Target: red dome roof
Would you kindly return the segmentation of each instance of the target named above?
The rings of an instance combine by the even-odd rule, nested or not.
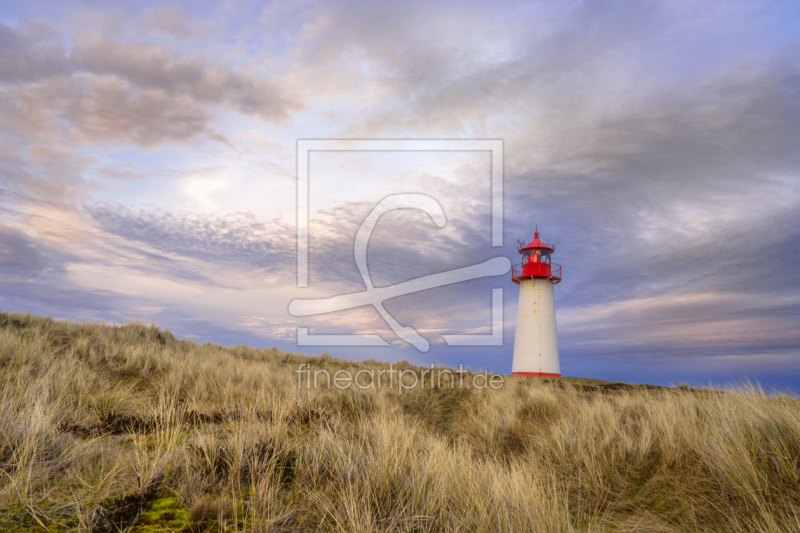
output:
[[[553,248],[549,246],[540,240],[538,231],[535,231],[534,235],[534,239],[527,245],[518,249],[521,253],[526,250],[534,250],[538,249],[553,252]]]

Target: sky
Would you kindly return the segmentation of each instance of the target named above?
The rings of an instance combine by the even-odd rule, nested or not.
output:
[[[348,1],[205,2],[7,1],[0,6],[0,309],[81,321],[154,322],[184,338],[364,359],[464,366],[506,374],[511,368],[518,288],[507,274],[457,283],[387,300],[384,307],[401,325],[412,327],[431,343],[426,353],[398,338],[371,306],[299,318],[288,314],[290,301],[364,291],[352,249],[359,226],[383,197],[416,192],[436,199],[447,219],[441,228],[419,209],[394,210],[381,216],[369,240],[368,263],[373,285],[382,287],[504,256],[519,263],[515,242],[534,233],[559,242],[553,260],[563,266],[563,281],[555,287],[561,374],[640,383],[718,385],[754,380],[769,389],[800,391],[800,3],[789,1],[358,2]],[[503,151],[503,245],[492,247],[490,151],[312,151],[309,156],[309,284],[303,289],[297,282],[297,144],[302,139],[502,140]],[[489,334],[493,288],[503,288],[503,346],[447,347],[442,334]],[[388,346],[360,347],[297,346],[297,328],[315,333],[378,334]]]

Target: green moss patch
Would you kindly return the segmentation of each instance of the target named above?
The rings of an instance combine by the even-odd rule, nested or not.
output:
[[[181,507],[180,502],[174,498],[166,497],[162,497],[155,500],[151,506],[140,515],[135,525],[131,530],[132,533],[188,532],[193,531],[192,527],[194,524],[190,517],[189,511]]]

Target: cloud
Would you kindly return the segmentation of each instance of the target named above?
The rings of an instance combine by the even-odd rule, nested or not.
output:
[[[83,70],[96,74],[114,75],[143,90],[156,90],[173,97],[180,95],[190,96],[195,102],[216,105],[225,104],[242,113],[254,115],[265,121],[279,122],[288,119],[292,111],[299,109],[300,105],[296,98],[284,92],[276,82],[257,78],[235,70],[205,65],[196,58],[185,54],[177,54],[165,46],[147,43],[132,43],[112,41],[101,36],[79,40],[72,55],[76,64]]]
[[[70,70],[69,57],[63,45],[64,37],[51,27],[41,22],[31,21],[26,26],[25,30],[10,27],[0,23],[0,81],[21,82],[30,81],[59,74],[69,74]]]
[[[208,130],[207,133],[210,139],[223,144],[230,148],[234,149],[236,148],[232,141],[229,138],[222,134],[213,130]]]
[[[295,229],[279,221],[268,221],[258,218],[251,213],[214,214],[210,213],[199,214],[158,212],[143,209],[135,211],[118,205],[112,206],[97,205],[86,208],[91,216],[103,231],[123,238],[130,242],[145,244],[160,252],[191,258],[213,263],[238,265],[244,268],[256,269],[283,279],[293,275],[292,269],[295,259]]]
[[[12,119],[17,109],[30,108],[30,99],[38,99],[33,124],[43,125],[48,122],[49,136],[56,135],[60,127],[58,120],[61,114],[71,122],[69,130],[76,141],[96,143],[120,140],[143,146],[152,146],[166,142],[182,142],[202,134],[210,122],[212,108],[227,108],[274,123],[286,120],[302,106],[297,97],[286,92],[277,81],[254,76],[234,69],[206,64],[193,55],[178,53],[166,46],[144,42],[120,42],[98,34],[69,40],[42,23],[31,23],[24,30],[0,25],[0,81],[9,84],[3,94],[5,115]],[[42,134],[17,120],[13,131],[29,136]]]
[[[168,96],[161,92],[148,90],[135,95],[128,84],[113,76],[88,76],[84,84],[85,90],[67,105],[65,113],[72,125],[71,132],[74,139],[80,142],[101,143],[109,139],[119,139],[143,146],[152,146],[168,141],[185,141],[202,133],[210,120],[209,116],[195,105],[191,99],[179,96]]]
[[[20,229],[2,224],[0,228],[0,269],[7,279],[11,278],[19,280],[43,278],[61,276],[65,273],[65,264],[70,257],[32,238]]]
[[[227,66],[215,65],[192,54],[179,52],[164,45],[135,39],[126,43],[98,33],[74,36],[63,35],[43,22],[31,22],[17,28],[0,24],[0,179],[4,186],[50,199],[81,196],[87,189],[85,173],[94,160],[84,153],[87,146],[130,145],[149,148],[169,143],[180,144],[204,137],[234,147],[225,135],[210,128],[216,117],[230,111],[253,116],[264,122],[276,124],[287,120],[303,106],[298,97],[286,91],[277,76],[258,75]],[[164,7],[145,14],[147,21],[162,20],[162,27],[173,26],[180,17],[175,9]]]
[[[266,220],[252,213],[215,213],[163,212],[143,209],[132,210],[120,205],[94,205],[86,208],[103,231],[137,242],[145,243],[158,250],[213,262],[235,262],[274,273],[281,272],[289,278],[295,277],[296,231],[294,225],[278,220]],[[455,268],[487,259],[481,255],[467,256],[462,255],[463,241],[474,242],[477,249],[482,241],[488,241],[488,233],[451,217],[446,231],[438,230],[425,213],[404,210],[383,215],[370,242],[370,264],[376,284],[397,282],[449,268]],[[356,233],[363,219],[374,206],[371,202],[357,202],[341,208],[322,211],[314,216],[311,223],[310,251],[312,276],[324,283],[346,282],[350,287],[362,285],[353,257],[353,244]]]
[[[701,292],[684,290],[671,292],[648,298],[636,298],[593,306],[571,308],[560,314],[560,324],[571,333],[564,345],[573,350],[589,348],[593,351],[631,355],[637,354],[671,356],[721,355],[746,354],[755,351],[770,351],[781,353],[795,348],[800,342],[800,335],[793,326],[800,315],[800,295],[772,295],[755,292]]]
[[[516,174],[537,171],[613,173],[619,164],[639,165],[639,172],[660,172],[677,158],[696,168],[722,156],[751,164],[786,162],[798,133],[797,40],[777,47],[763,36],[790,30],[783,16],[762,12],[754,3],[706,10],[687,3],[620,2],[613,5],[579,2],[564,6],[551,3],[442,4],[432,7],[411,2],[403,5],[332,2],[307,13],[299,47],[318,62],[310,75],[325,80],[325,85],[313,89],[324,97],[337,88],[335,72],[349,80],[347,86],[380,91],[374,105],[356,105],[343,133],[352,137],[413,136],[491,136],[506,140],[507,169]],[[357,95],[339,93],[355,104]],[[355,61],[361,69],[344,70]],[[465,33],[481,38],[463,39]]]

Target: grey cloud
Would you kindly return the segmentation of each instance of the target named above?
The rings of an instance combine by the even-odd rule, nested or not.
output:
[[[65,270],[65,257],[52,248],[34,240],[18,228],[6,225],[0,225],[0,270],[6,278],[27,279],[33,279],[45,276],[51,277],[63,274]]]
[[[92,321],[101,320],[118,323],[139,320],[160,322],[157,308],[153,309],[152,304],[134,296],[110,290],[88,289],[84,287],[76,287],[53,280],[16,280],[12,282],[0,279],[0,306],[4,310],[19,312],[28,312],[73,321]]]
[[[679,181],[686,186],[718,186],[722,180],[730,187],[776,172],[786,172],[798,163],[794,148],[800,137],[800,71],[788,72],[776,68],[736,75],[728,75],[678,89],[666,90],[636,105],[606,116],[593,127],[580,132],[560,158],[586,162],[588,168],[598,174],[624,181],[634,180],[664,183],[666,177],[672,186]]]
[[[73,198],[85,191],[83,173],[89,161],[58,142],[47,143],[45,139],[33,144],[5,139],[0,139],[0,185],[18,192],[27,191],[43,198]]]
[[[410,209],[397,210],[384,214],[379,220],[370,238],[367,259],[374,286],[383,286],[402,282],[417,277],[478,263],[497,255],[498,250],[490,248],[489,200],[469,208],[462,206],[458,216],[448,212],[445,201],[446,225],[441,229],[422,211]],[[323,283],[328,284],[345,281],[348,287],[364,287],[355,263],[354,254],[355,236],[362,222],[375,206],[375,202],[349,202],[342,207],[320,211],[311,218],[309,231],[310,283]],[[453,195],[452,201],[459,196]]]
[[[0,24],[0,130],[0,183],[21,192],[26,191],[51,199],[77,196],[86,189],[84,174],[91,159],[80,155],[78,143],[107,143],[122,142],[147,147],[169,142],[183,143],[207,133],[212,140],[232,145],[225,137],[209,128],[215,112],[222,106],[272,122],[283,121],[302,106],[298,99],[281,88],[280,83],[221,66],[209,66],[193,56],[178,53],[165,46],[139,42],[119,42],[98,36],[71,40],[42,23],[29,22],[25,27],[15,28]]]
[[[30,196],[0,189],[0,216],[11,224],[0,225],[0,273],[7,280],[49,283],[59,280],[69,286],[68,264],[90,265],[105,268],[130,268],[151,277],[189,282],[203,286],[233,287],[218,276],[211,276],[189,253],[182,256],[167,249],[161,250],[153,246],[141,246],[142,241],[118,239],[113,232],[97,232],[89,228],[92,221],[83,210],[74,207],[70,204],[39,201]],[[36,228],[28,233],[24,231],[25,227]]]
[[[184,141],[203,133],[210,121],[210,107],[228,106],[242,113],[256,116],[265,121],[281,122],[302,106],[298,99],[281,88],[277,82],[252,76],[234,69],[208,65],[189,55],[177,53],[166,46],[139,42],[120,42],[97,36],[73,40],[67,52],[67,40],[43,25],[32,24],[23,30],[0,25],[0,79],[7,84],[0,112],[8,116],[7,126],[16,125],[14,132],[30,135],[57,137],[61,135],[58,119],[61,111],[71,121],[72,131],[79,140],[97,142],[120,139],[149,147],[166,141]],[[36,97],[38,104],[26,124],[13,118]],[[39,126],[39,130],[31,130],[31,124]]]
[[[579,357],[609,355],[620,357],[647,357],[658,356],[676,358],[714,357],[755,354],[769,362],[769,354],[795,353],[800,343],[800,334],[795,326],[800,318],[797,295],[787,296],[750,292],[745,288],[737,292],[698,292],[690,290],[662,295],[653,299],[636,299],[589,308],[566,309],[561,312],[560,329],[567,332],[560,340],[561,347]]]
[[[28,139],[33,143],[38,142],[56,142],[65,146],[65,140],[59,136],[63,129],[61,119],[57,113],[60,104],[59,91],[68,91],[72,88],[68,80],[60,79],[52,87],[45,84],[36,83],[14,84],[3,84],[0,93],[0,116],[2,120],[0,126],[8,138],[17,140]]]
[[[124,139],[143,146],[152,146],[168,141],[184,141],[203,133],[211,118],[189,98],[182,96],[169,96],[158,91],[146,90],[136,94],[128,84],[113,76],[84,76],[86,89],[66,106],[65,113],[72,125],[72,132],[76,139],[85,142],[103,142],[109,139]]]
[[[286,120],[300,105],[296,99],[283,91],[273,82],[256,78],[234,70],[206,66],[195,58],[187,55],[177,55],[165,46],[150,44],[117,42],[102,38],[94,38],[79,42],[73,54],[76,64],[86,71],[98,74],[111,74],[119,77],[142,89],[156,89],[172,95],[186,94],[199,102],[210,104],[228,104],[242,113],[256,115],[263,120],[274,121]]]
[[[184,213],[159,213],[145,210],[133,211],[120,206],[89,206],[87,210],[103,230],[133,242],[144,243],[162,252],[213,262],[243,265],[269,273],[289,275],[295,260],[295,229],[277,221],[264,221],[249,213],[192,215]]]
[[[770,53],[763,37],[781,26],[755,4],[724,5],[708,10],[689,4],[654,2],[578,2],[566,6],[555,3],[482,5],[441,4],[432,9],[413,3],[401,6],[338,2],[320,8],[319,20],[332,17],[338,24],[322,25],[308,40],[311,51],[316,46],[331,58],[348,57],[354,48],[370,59],[368,75],[392,87],[379,106],[361,113],[345,129],[354,136],[450,134],[454,131],[505,138],[512,165],[518,173],[532,168],[586,167],[595,172],[613,172],[619,159],[639,160],[643,171],[662,170],[667,158],[703,155],[707,161],[727,149],[740,161],[753,153],[761,163],[777,152],[785,162],[788,148],[796,145],[798,117],[796,40]],[[647,141],[661,140],[659,153],[642,152],[641,133]],[[743,124],[753,136],[740,135],[736,147],[729,142]],[[457,39],[457,32],[482,35],[480,40]],[[776,125],[795,130],[788,137],[770,128]]]
[[[238,288],[222,275],[207,270],[208,262],[216,260],[207,254],[189,253],[185,250],[172,250],[168,243],[162,249],[135,238],[121,239],[112,231],[97,232],[91,226],[93,221],[84,210],[74,207],[70,204],[38,201],[30,196],[0,189],[0,216],[11,224],[0,226],[0,273],[4,279],[48,284],[57,281],[66,287],[71,285],[68,265],[88,265],[108,269],[129,269],[153,278],[176,280],[204,287]],[[146,229],[140,220],[136,223],[131,217],[125,220],[140,229]],[[216,257],[221,264],[233,265],[233,262]],[[129,228],[127,235],[136,234],[135,228]],[[28,234],[21,228],[36,228]]]
[[[42,23],[33,21],[27,24],[25,31],[0,24],[0,80],[15,82],[21,82],[34,80],[54,75],[66,74],[70,72],[69,58],[63,45],[63,38],[54,29]]]
[[[178,280],[207,287],[237,288],[218,277],[212,279],[205,270],[206,265],[197,263],[190,258],[175,256],[173,252],[148,249],[134,242],[121,243],[120,242],[106,243],[106,255],[101,262],[112,267],[123,265],[153,278],[159,278],[169,280]]]
[[[199,216],[128,210],[120,206],[89,206],[88,210],[103,233],[94,235],[93,242],[83,242],[82,249],[95,257],[90,264],[107,268],[119,267],[193,286],[216,288],[228,286],[218,267],[262,271],[272,284],[294,284],[294,229],[260,220],[250,214],[222,214]],[[7,248],[10,256],[28,258],[19,265],[7,260],[0,266],[7,281],[12,270],[26,271],[36,268],[48,274],[37,280],[22,278],[20,283],[4,291],[0,301],[5,307],[49,314],[62,314],[71,309],[74,317],[122,320],[154,317],[147,303],[137,296],[113,291],[86,291],[73,286],[69,281],[54,285],[53,271],[43,271],[41,254],[33,253],[33,249],[43,250],[40,242],[20,237],[21,233],[13,227]],[[378,284],[392,277],[408,277],[474,262],[475,256],[454,257],[465,251],[456,245],[463,240],[488,241],[488,234],[482,239],[470,234],[431,236],[431,222],[424,217],[407,217],[411,211],[381,221],[370,253],[373,278]],[[368,210],[371,205],[353,206],[347,213],[335,212],[330,214],[342,217],[343,223],[326,237],[327,244],[312,251],[314,277],[311,285],[319,287],[318,282],[348,290],[357,290],[360,284],[352,257],[352,231],[359,225],[359,209]],[[399,318],[425,330],[442,326],[434,311],[444,309],[441,304],[447,302],[448,308],[469,305],[470,295],[456,286],[438,289],[433,307],[430,293],[398,299],[388,305]],[[162,325],[185,324],[175,318],[180,309],[174,307],[167,315],[155,317]],[[4,199],[9,202],[23,202],[27,199],[7,192]],[[231,330],[230,339],[235,340],[249,334]],[[354,281],[343,288],[342,271]],[[204,325],[202,336],[219,329]],[[198,330],[179,330],[196,335]],[[196,317],[187,322],[200,324]]]
[[[575,261],[582,255],[603,260],[592,267],[599,278],[623,267],[627,282],[619,290],[627,294],[693,282],[719,285],[737,283],[747,274],[760,287],[797,286],[799,281],[786,266],[796,257],[796,239],[798,191],[796,180],[789,178],[797,169],[796,145],[800,145],[800,85],[795,77],[770,74],[735,83],[712,84],[690,98],[673,94],[650,107],[633,110],[630,117],[605,121],[592,142],[575,148],[575,167],[562,170],[551,168],[510,176],[509,187],[516,192],[509,198],[512,213],[528,212],[539,218],[526,223],[555,221],[576,251]],[[652,227],[662,238],[651,243],[642,237]],[[747,249],[731,244],[748,242]]]
[[[207,133],[210,139],[223,144],[235,150],[235,146],[229,138],[222,134],[218,132],[212,130],[208,130]]]
[[[736,292],[745,287],[770,293],[800,290],[800,278],[793,266],[800,258],[798,200],[792,187],[763,182],[759,185],[770,194],[757,195],[757,185],[753,186],[752,193],[716,196],[707,194],[697,198],[688,216],[679,218],[678,212],[659,212],[660,197],[641,194],[639,198],[614,198],[613,193],[605,194],[589,185],[584,193],[569,189],[569,194],[556,192],[511,199],[511,211],[526,214],[510,222],[511,230],[523,233],[536,222],[541,230],[558,234],[562,241],[553,260],[564,265],[565,281],[559,289],[568,306],[651,296],[675,290]],[[652,239],[643,237],[651,216],[657,221]],[[729,212],[718,220],[713,216],[726,207]],[[786,198],[782,205],[769,199],[773,196]],[[558,187],[548,186],[541,189],[557,191]]]
[[[207,213],[199,215],[184,213],[161,213],[150,210],[131,210],[121,206],[87,206],[88,211],[103,231],[122,237],[131,243],[143,243],[161,252],[222,264],[235,264],[262,271],[279,279],[292,280],[296,278],[296,228],[292,225],[263,219],[251,213]],[[378,286],[401,282],[416,277],[480,262],[498,254],[489,245],[490,234],[487,228],[473,222],[471,213],[461,218],[450,217],[445,228],[440,229],[422,212],[404,211],[385,214],[378,223],[369,244],[368,260],[373,282]],[[362,221],[373,207],[373,203],[363,202],[317,213],[311,220],[309,244],[310,256],[310,280],[313,285],[322,284],[347,290],[358,290],[363,284],[353,257],[354,238]]]

